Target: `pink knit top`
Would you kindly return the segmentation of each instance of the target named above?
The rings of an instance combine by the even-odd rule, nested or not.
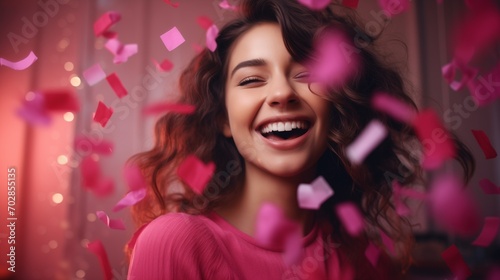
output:
[[[217,280],[234,279],[262,280],[273,279],[352,279],[352,270],[345,264],[341,264],[335,244],[324,240],[322,232],[317,226],[303,238],[304,256],[301,262],[290,266],[284,264],[282,251],[277,248],[267,248],[259,244],[250,236],[240,231],[215,213],[205,216],[180,213],[170,213],[157,218],[144,228],[136,241],[129,270],[128,279],[139,280],[145,279],[149,280],[162,279],[174,280],[195,279],[213,279]]]

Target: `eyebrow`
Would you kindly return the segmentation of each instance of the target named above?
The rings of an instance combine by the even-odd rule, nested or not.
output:
[[[265,60],[260,58],[258,59],[253,59],[244,61],[235,66],[231,73],[231,78],[237,70],[241,68],[248,67],[259,66],[263,66],[267,64]]]

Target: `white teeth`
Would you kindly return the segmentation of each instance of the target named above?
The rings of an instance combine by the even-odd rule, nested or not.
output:
[[[280,122],[270,123],[265,126],[261,129],[261,133],[269,133],[273,131],[290,131],[294,129],[304,129],[308,128],[306,122],[302,121],[289,121],[285,122]]]

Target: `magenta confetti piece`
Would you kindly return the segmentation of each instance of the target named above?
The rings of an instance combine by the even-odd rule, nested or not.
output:
[[[101,124],[102,127],[105,127],[107,123],[111,117],[113,113],[113,112],[112,108],[105,107],[107,106],[99,100],[98,106],[93,119],[97,122]]]
[[[158,103],[153,104],[146,106],[143,110],[143,114],[148,115],[161,114],[169,112],[177,113],[182,114],[191,114],[195,111],[196,107],[193,105],[188,104],[184,104],[165,102],[160,102]]]
[[[493,146],[492,145],[488,137],[484,131],[478,130],[471,130],[474,136],[474,137],[480,146],[486,158],[487,159],[497,158],[497,153]]]
[[[360,164],[365,158],[369,154],[374,150],[387,135],[387,130],[381,122],[377,120],[372,120],[365,128],[355,140],[346,149],[346,154],[350,161],[354,164]]]
[[[299,206],[304,209],[319,209],[322,203],[334,194],[333,190],[323,177],[320,176],[314,180],[311,184],[300,184],[297,190],[297,194]]]
[[[78,112],[80,109],[80,105],[78,97],[76,96],[74,92],[65,89],[63,90],[57,90],[47,91],[43,92],[44,98],[44,106],[47,111],[58,112]]]
[[[376,246],[371,242],[370,242],[365,251],[365,255],[366,257],[372,265],[374,267],[378,266],[377,265],[380,254],[380,251],[378,247]]]
[[[116,212],[121,210],[126,207],[134,205],[139,202],[146,197],[146,192],[147,192],[145,188],[144,188],[136,190],[132,191],[131,191],[126,194],[124,198],[123,198],[114,206],[113,211]]]
[[[131,191],[135,191],[137,190],[144,189],[147,187],[147,183],[141,171],[137,165],[133,164],[127,164],[124,166],[123,173],[124,177],[127,185]]]
[[[355,9],[357,9],[358,8],[359,0],[343,0],[342,3],[342,5]]]
[[[470,236],[476,233],[480,226],[479,219],[479,214],[478,207],[472,199],[472,196],[465,191],[462,184],[459,179],[454,176],[449,174],[445,174],[436,178],[432,183],[428,201],[433,218],[437,223],[449,232],[463,236]]]
[[[217,36],[219,31],[216,25],[215,24],[211,26],[210,26],[208,30],[206,32],[206,45],[209,50],[213,52],[214,52],[217,46],[216,39]]]
[[[113,278],[112,270],[109,261],[107,254],[103,245],[101,241],[99,240],[94,240],[96,241],[89,242],[88,245],[88,250],[97,256],[104,274],[104,278],[107,280],[112,280]]]
[[[14,70],[23,70],[29,67],[38,59],[36,55],[31,51],[26,57],[18,61],[14,62],[13,62],[4,58],[0,58],[0,66],[5,66],[10,68]]]
[[[325,8],[330,4],[330,0],[298,0],[298,2],[312,10],[321,10]]]
[[[292,264],[297,262],[303,254],[302,247],[302,233],[300,224],[286,218],[285,215],[281,209],[275,205],[270,203],[264,203],[261,207],[257,216],[255,238],[257,242],[265,246],[273,248],[277,250],[284,250],[284,259],[287,264]]]
[[[106,42],[105,47],[108,51],[114,55],[113,63],[118,64],[123,63],[127,61],[129,57],[137,53],[138,51],[138,45],[136,44],[128,44],[124,45],[116,38],[111,38]]]
[[[174,8],[180,7],[178,6],[181,4],[177,3],[173,3],[169,0],[164,0],[165,3],[173,7]]]
[[[186,41],[185,40],[185,39],[177,28],[178,27],[174,27],[169,30],[160,36],[161,39],[168,51],[172,51]]]
[[[453,142],[451,136],[441,123],[438,116],[433,110],[429,109],[421,112],[418,114],[413,123],[417,135],[423,147],[424,153],[424,159],[422,166],[427,169],[438,169],[445,161],[454,157],[456,152],[454,143]]]
[[[118,12],[110,11],[105,13],[99,18],[99,19],[95,21],[94,26],[94,33],[96,37],[99,36],[103,35],[107,32],[110,27],[116,23],[121,19],[121,14]]]
[[[196,20],[198,25],[205,30],[207,30],[213,25],[215,24],[213,22],[209,17],[205,16],[198,16]]]
[[[383,231],[379,229],[379,232],[383,243],[389,252],[393,255],[395,255],[396,252],[395,251],[394,241]]]
[[[380,93],[375,93],[372,99],[372,105],[375,109],[385,113],[389,115],[393,118],[399,121],[407,123],[412,123],[416,116],[416,113],[414,109],[408,105],[386,93],[378,92]]]
[[[444,251],[443,251],[441,255],[443,259],[454,275],[460,280],[464,280],[468,277],[472,275],[470,269],[464,260],[459,250],[455,245],[452,245]]]
[[[342,222],[348,233],[353,236],[357,236],[363,231],[364,227],[363,217],[358,208],[355,204],[349,202],[345,202],[336,206],[336,211],[338,216]]]
[[[407,10],[411,7],[411,0],[396,0],[398,1],[390,0],[378,0],[380,7],[385,11],[391,15],[394,15],[399,14]]]
[[[500,218],[496,217],[486,217],[484,220],[484,224],[481,232],[477,238],[472,242],[472,244],[477,246],[486,247],[490,245],[493,241],[497,235],[499,230],[500,224]]]
[[[37,125],[44,125],[46,126],[51,124],[52,120],[48,112],[45,108],[45,96],[40,92],[31,92],[32,96],[29,100],[23,100],[21,107],[16,110],[16,115],[25,121],[30,124]]]
[[[83,158],[80,164],[80,168],[82,179],[83,185],[87,188],[92,188],[92,186],[95,186],[102,176],[100,167],[97,161],[92,158],[91,156],[88,156]]]
[[[98,83],[106,78],[106,75],[99,63],[97,63],[88,68],[83,72],[83,76],[87,83],[91,86],[92,86]]]
[[[205,164],[195,156],[191,155],[184,159],[184,160],[179,166],[177,170],[177,174],[184,182],[190,186],[192,190],[198,194],[202,194],[205,187],[212,177],[213,173],[215,170],[215,164],[212,162]]]
[[[485,178],[480,180],[479,184],[481,188],[485,194],[500,194],[500,187],[498,187],[492,182],[488,179]]]
[[[77,151],[87,154],[95,153],[103,155],[111,155],[113,152],[114,146],[113,142],[112,142],[105,140],[98,140],[100,141],[84,136],[77,136],[75,139],[75,147]]]
[[[103,211],[96,211],[96,214],[99,220],[101,220],[108,228],[113,229],[124,230],[126,229],[124,224],[122,220],[120,219],[110,219],[108,215]]]
[[[227,1],[229,0],[223,0],[219,3],[219,7],[225,10],[230,10],[234,11],[238,10],[238,7],[234,5],[232,5]]]
[[[334,31],[330,30],[325,33],[315,42],[314,55],[313,54],[314,59],[306,63],[310,71],[310,78],[311,82],[317,82],[329,86],[336,87],[345,83],[348,79],[354,75],[358,68],[359,60],[358,54],[359,50],[355,48],[345,34],[340,31]]]
[[[126,90],[118,76],[114,73],[112,73],[106,77],[106,79],[118,97],[121,98],[127,95],[127,90]]]
[[[155,60],[152,60],[155,65],[157,70],[164,72],[167,72],[173,69],[173,63],[167,59],[165,59],[160,63]]]
[[[459,64],[455,58],[453,61],[447,64],[442,67],[442,73],[443,77],[454,91],[458,91],[465,87],[470,81],[474,79],[478,72],[478,70],[474,68]],[[455,81],[456,71],[459,70],[462,72],[462,77],[460,81]]]

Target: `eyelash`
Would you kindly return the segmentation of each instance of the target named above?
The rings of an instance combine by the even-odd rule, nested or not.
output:
[[[239,82],[238,86],[244,86],[253,83],[262,81],[259,78],[255,77],[248,77],[246,78],[245,78]],[[309,76],[309,72],[301,72],[294,77],[295,79],[299,79],[308,78]]]

